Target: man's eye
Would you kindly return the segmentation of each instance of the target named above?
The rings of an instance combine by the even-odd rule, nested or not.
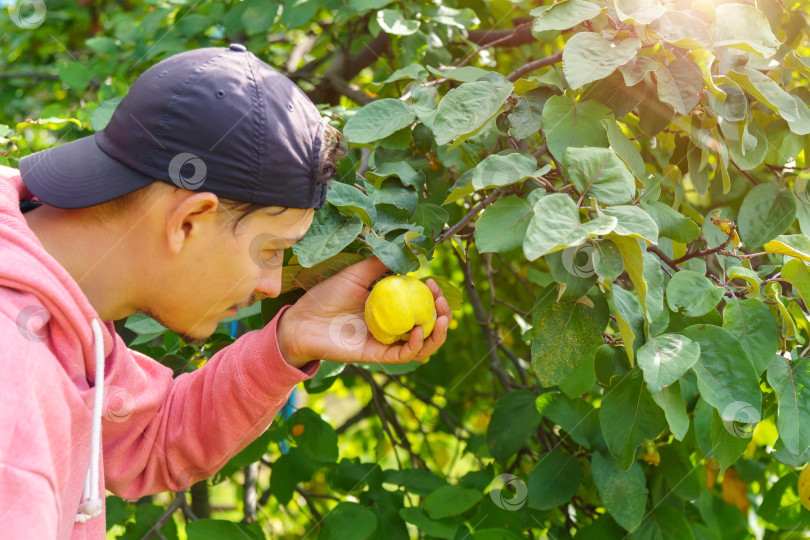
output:
[[[276,250],[266,250],[262,251],[262,261],[267,262],[275,261],[279,259],[283,258],[284,249],[278,249]]]

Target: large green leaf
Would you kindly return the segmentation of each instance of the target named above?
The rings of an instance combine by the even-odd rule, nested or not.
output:
[[[683,440],[687,433],[690,423],[689,415],[687,415],[686,404],[681,393],[679,381],[676,382],[664,388],[658,392],[651,394],[653,399],[664,412],[666,420],[673,435],[677,440]]]
[[[535,9],[529,13],[535,17],[533,27],[533,32],[541,32],[549,30],[566,30],[593,18],[602,12],[603,8],[596,4],[585,0],[564,0],[560,1],[555,1],[552,5],[542,6]]]
[[[803,358],[797,359],[790,362],[781,355],[777,355],[767,372],[767,380],[778,396],[778,408],[777,427],[780,437],[788,451],[797,456],[807,456],[807,452],[810,447],[810,360]]]
[[[666,428],[667,424],[664,413],[652,398],[645,386],[641,370],[635,368],[625,375],[613,377],[602,401],[600,412],[600,422],[605,440],[610,451],[618,459],[622,470],[628,470],[634,462],[636,451],[641,444],[656,437]]]
[[[631,362],[635,360],[636,352],[644,342],[644,312],[639,301],[633,293],[616,284],[611,287],[610,292],[615,308],[614,312],[626,352]]]
[[[320,415],[309,408],[301,408],[289,418],[290,426],[302,426],[297,430],[292,431],[299,434],[294,436],[295,443],[311,458],[319,461],[330,462],[336,462],[338,458],[338,445],[336,432],[329,423],[322,419]]]
[[[553,96],[546,101],[543,110],[544,131],[548,148],[552,155],[558,160],[562,160],[568,147],[583,147],[587,146],[606,147],[608,143],[606,131],[602,121],[607,118],[610,110],[594,100],[576,102],[564,96]]]
[[[795,218],[796,214],[796,200],[791,190],[777,182],[770,182],[755,186],[747,194],[740,208],[738,221],[740,237],[745,245],[754,248],[765,244],[787,230]]]
[[[760,419],[757,413],[745,423],[724,421],[716,409],[712,409],[711,432],[712,455],[719,463],[721,472],[725,471],[729,466],[737,461],[749,443],[754,429]]]
[[[656,336],[652,336],[638,351],[638,364],[642,368],[648,389],[652,393],[659,392],[663,388],[674,383],[695,364],[700,355],[700,349],[698,345],[682,335],[674,334],[663,334]]]
[[[347,121],[343,131],[349,141],[357,143],[369,143],[388,136],[408,125],[415,120],[416,116],[411,105],[398,99],[387,98],[373,101],[358,111]]]
[[[579,88],[589,83],[606,77],[612,73],[620,66],[635,56],[641,46],[641,40],[637,38],[631,38],[617,42],[607,40],[599,34],[594,32],[580,32],[571,37],[566,44],[563,53],[563,70],[569,86],[574,89]]]
[[[509,185],[534,175],[537,170],[537,164],[535,158],[530,154],[513,152],[504,155],[496,154],[489,155],[484,159],[472,170],[471,179],[474,190],[479,190],[483,188]],[[549,167],[543,172],[537,172],[537,176],[544,174],[551,168]]]
[[[434,122],[433,129],[437,144],[443,145],[460,136],[476,132],[480,128],[501,109],[506,99],[512,93],[512,84],[497,85],[488,81],[480,80],[463,84],[449,91],[440,101],[437,114]]]
[[[639,207],[630,205],[611,206],[603,210],[605,214],[617,218],[618,222],[613,232],[618,235],[627,236],[643,239],[650,243],[655,244],[658,242],[658,227],[655,221],[651,218],[649,214]]]
[[[578,490],[582,476],[581,465],[577,458],[566,452],[559,450],[555,450],[541,455],[537,463],[529,474],[527,483],[528,491],[528,503],[531,508],[542,510],[550,510],[569,501]]]
[[[337,209],[330,205],[326,205],[316,213],[312,223],[304,238],[293,246],[293,252],[297,255],[299,263],[305,267],[310,267],[335,255],[342,250],[356,238],[363,228],[363,222],[356,214],[347,220],[342,217]]]
[[[548,253],[584,243],[591,236],[608,233],[616,226],[617,218],[610,216],[602,216],[584,223],[580,223],[577,208],[574,202],[566,194],[551,194],[541,198],[534,206],[534,214],[528,227],[523,242],[523,251],[526,258],[532,261]]]
[[[658,94],[661,101],[670,105],[680,114],[686,115],[699,103],[703,88],[703,76],[697,65],[685,58],[680,58],[665,66],[660,64],[655,70],[658,86]]]
[[[459,524],[457,519],[451,518],[440,520],[431,519],[422,507],[418,507],[399,508],[399,514],[403,520],[416,526],[418,530],[423,531],[431,536],[450,540],[454,538],[459,528]]]
[[[529,437],[537,430],[541,420],[541,416],[535,405],[535,395],[527,390],[515,390],[504,395],[496,402],[487,430],[487,442],[491,455],[496,459],[503,462],[518,451]]]
[[[613,119],[608,119],[604,121],[606,127],[610,146],[627,165],[635,177],[641,181],[646,177],[644,161],[636,146],[624,134],[617,123]]]
[[[555,288],[548,287],[533,307],[532,346],[532,366],[541,384],[546,387],[561,383],[569,377],[584,360],[599,345],[603,343],[602,333],[607,323],[609,309],[603,294],[599,294],[592,297],[593,308],[579,301],[565,301],[555,302]]]
[[[617,460],[609,455],[605,456],[600,452],[594,452],[592,456],[591,465],[593,480],[597,487],[600,497],[608,512],[618,524],[628,531],[634,531],[641,523],[644,516],[648,491],[644,474],[639,464],[633,461],[627,470],[621,469]]]
[[[745,67],[736,67],[732,70],[727,72],[725,76],[719,77],[718,81],[723,82],[730,80],[737,84],[757,99],[761,103],[776,112],[787,122],[796,122],[800,120],[797,104],[791,95],[784,90],[778,83],[759,71]]]
[[[682,270],[675,273],[667,284],[666,291],[667,302],[671,310],[676,312],[682,309],[683,313],[688,317],[697,317],[705,314],[714,309],[724,296],[725,288],[714,285],[710,280],[700,273],[689,270]]]
[[[341,501],[324,517],[321,532],[318,538],[328,540],[364,540],[370,538],[378,526],[378,518],[374,511],[355,502]]]
[[[371,233],[366,235],[366,240],[372,248],[375,255],[390,269],[399,274],[406,274],[414,271],[419,268],[419,261],[417,257],[405,243],[400,243],[392,242]]]
[[[616,205],[625,203],[631,200],[635,193],[635,179],[626,166],[610,148],[581,148],[569,147],[565,152],[563,163],[571,179],[578,191],[586,197],[593,197],[600,203],[606,205]]]
[[[581,399],[572,399],[563,394],[556,394],[553,400],[544,407],[542,415],[558,425],[574,442],[587,448],[604,447],[604,441],[600,429],[598,412],[590,403]],[[540,400],[542,396],[537,399]]]
[[[648,513],[638,529],[633,532],[630,536],[630,540],[695,540],[695,536],[690,527],[689,523],[682,513],[670,506],[661,505],[655,507]]]
[[[657,224],[660,236],[664,236],[682,243],[687,243],[697,238],[699,231],[697,224],[692,220],[665,204],[657,201],[646,202],[642,199],[641,208],[648,213]]]
[[[481,500],[483,496],[481,492],[477,490],[469,489],[456,485],[447,485],[439,488],[426,497],[424,507],[430,518],[435,520],[458,515],[468,510]]]
[[[698,342],[701,348],[701,355],[693,369],[697,373],[698,388],[703,399],[719,411],[723,421],[750,424],[753,417],[760,414],[762,395],[759,385],[759,379],[753,364],[736,337],[722,327],[706,324],[695,324],[684,329],[682,334],[692,340]]]
[[[531,204],[525,199],[517,196],[509,196],[499,200],[491,206],[487,207],[476,223],[475,243],[479,252],[504,252],[522,246],[527,228],[534,214]]]
[[[720,47],[725,46],[738,48],[759,54],[766,57],[772,57],[780,43],[771,30],[767,19],[761,11],[753,6],[740,3],[720,4],[716,9],[716,21],[714,25],[714,47]]]
[[[514,105],[509,115],[509,126],[511,135],[517,140],[521,140],[537,133],[542,127],[542,116],[544,104],[554,94],[549,88],[538,88],[529,91],[522,95],[516,96],[517,101]]]
[[[327,201],[346,213],[355,214],[362,220],[365,225],[371,227],[376,218],[376,208],[369,198],[363,192],[356,188],[340,182],[334,182],[332,188],[327,191]]]
[[[665,12],[664,8],[658,0],[615,0],[615,6],[617,14],[620,20],[625,21],[629,20],[639,24],[645,25],[650,23]]]
[[[758,375],[763,373],[771,364],[779,348],[780,340],[779,330],[776,320],[768,307],[760,300],[752,298],[740,300],[736,298],[725,305],[723,312],[723,327],[734,335],[741,344],[754,365]]]

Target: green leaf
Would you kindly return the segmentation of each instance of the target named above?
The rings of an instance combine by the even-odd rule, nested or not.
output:
[[[800,502],[798,491],[797,472],[792,470],[771,486],[765,494],[761,504],[757,511],[757,515],[769,523],[782,529],[803,530],[810,528],[810,515]]]
[[[672,443],[657,447],[660,458],[659,469],[662,473],[669,488],[677,496],[688,501],[692,501],[698,498],[705,481],[705,476],[698,468],[693,465],[685,449],[684,445]]]
[[[656,222],[660,235],[682,243],[688,243],[698,237],[699,229],[696,223],[678,212],[666,204],[656,201],[645,202],[643,199],[641,203],[641,208],[649,214],[652,219]]]
[[[424,172],[414,170],[406,161],[399,161],[395,162],[386,162],[379,165],[376,170],[367,172],[365,177],[373,182],[376,187],[379,187],[383,179],[393,176],[397,176],[403,185],[413,187],[419,189],[424,185],[426,179]]]
[[[541,32],[549,30],[566,30],[595,17],[603,11],[603,8],[596,4],[585,0],[563,0],[561,1],[555,1],[552,5],[539,7],[532,10],[529,15],[535,16],[533,27],[533,33]]]
[[[718,326],[706,324],[696,324],[688,327],[682,331],[683,335],[694,341],[698,342],[701,348],[701,355],[693,369],[696,373],[700,394],[704,400],[719,411],[724,422],[749,422],[755,410],[758,415],[761,408],[762,395],[759,385],[759,378],[753,365],[739,341],[728,331]]]
[[[722,76],[717,78],[718,83],[730,80],[737,84],[753,96],[761,103],[777,113],[788,122],[796,122],[800,119],[797,105],[792,96],[785,91],[778,83],[759,71],[745,67],[736,67]]]
[[[657,66],[655,73],[658,84],[658,94],[661,101],[670,105],[680,114],[686,115],[699,103],[701,94],[703,90],[703,76],[697,65],[685,58],[680,58],[675,60],[667,66],[661,65]]]
[[[293,246],[293,252],[297,255],[299,263],[305,267],[310,267],[339,253],[359,235],[364,224],[356,214],[347,220],[342,217],[337,209],[330,205],[326,205],[316,213],[312,223],[304,238]]]
[[[422,227],[426,234],[431,237],[437,236],[446,224],[449,218],[449,214],[445,209],[438,205],[430,203],[420,203],[417,207],[414,213],[413,220],[416,224]]]
[[[779,348],[780,342],[780,335],[777,323],[769,308],[760,300],[752,298],[742,300],[735,298],[726,305],[723,311],[723,327],[736,337],[751,360],[758,375],[764,372],[771,364]]]
[[[483,213],[476,223],[475,240],[476,247],[480,253],[493,252],[506,252],[521,246],[525,236],[527,228],[534,214],[531,204],[527,200],[517,196],[506,196],[485,209]]]
[[[613,232],[619,235],[639,238],[653,244],[658,243],[658,227],[655,221],[651,218],[649,214],[639,207],[630,205],[622,205],[605,208],[603,211],[605,215],[616,217],[618,222]]]
[[[616,0],[615,4],[617,15],[621,21],[625,21],[629,20],[642,25],[649,24],[665,12],[665,10],[658,0]]]
[[[800,358],[790,362],[781,355],[777,355],[767,372],[767,380],[778,396],[778,406],[777,427],[780,437],[788,451],[797,456],[806,456],[810,445],[810,361],[806,358]]]
[[[690,422],[689,416],[687,415],[686,404],[681,393],[679,381],[677,381],[656,393],[651,394],[653,399],[664,412],[667,423],[675,439],[682,440],[687,434]]]
[[[452,68],[445,70],[441,70],[428,64],[427,70],[432,73],[438,76],[465,83],[475,81],[492,71],[473,66],[465,66],[458,68]]]
[[[564,96],[553,96],[546,101],[543,110],[544,131],[548,148],[552,155],[558,160],[563,160],[566,150],[570,147],[583,147],[588,146],[605,147],[609,144],[605,128],[602,122],[610,114],[610,110],[594,100],[575,102]]]
[[[433,129],[437,144],[443,145],[463,135],[474,134],[496,114],[500,111],[506,99],[511,93],[513,88],[511,83],[496,85],[489,81],[481,80],[463,84],[449,91],[439,103]]]
[[[529,473],[527,482],[528,490],[528,506],[540,510],[550,510],[567,502],[577,493],[582,477],[582,470],[579,460],[572,455],[561,450],[556,450],[540,455],[537,463]]]
[[[367,226],[371,227],[373,222],[376,221],[376,208],[367,196],[358,189],[350,185],[338,182],[334,182],[331,189],[327,191],[327,201],[339,209],[347,213],[357,215]]]
[[[764,249],[770,253],[776,253],[786,255],[800,259],[803,261],[810,262],[810,237],[800,234],[795,234],[791,235],[780,235],[765,244]]]
[[[403,520],[416,526],[418,530],[422,531],[431,536],[450,540],[454,538],[459,528],[458,522],[454,519],[434,520],[428,517],[428,516],[422,507],[411,507],[409,508],[399,508],[399,514]]]
[[[458,287],[443,276],[433,275],[428,275],[419,279],[424,282],[431,278],[439,286],[451,310],[455,311],[461,309],[463,302],[463,293]]]
[[[644,162],[641,155],[633,142],[628,139],[619,127],[616,121],[609,119],[603,121],[606,128],[610,146],[627,165],[632,173],[637,179],[642,180],[646,177]]]
[[[627,374],[611,378],[611,386],[606,390],[600,410],[600,422],[605,440],[610,451],[618,459],[622,470],[628,470],[634,462],[636,451],[641,444],[658,436],[667,426],[665,415],[645,387],[641,370],[633,369]]]
[[[695,536],[690,527],[689,523],[681,512],[670,506],[661,505],[653,508],[648,514],[637,530],[630,535],[630,540],[695,540]]]
[[[404,487],[408,491],[420,496],[425,497],[437,489],[447,484],[446,480],[427,470],[410,468],[411,469],[390,469],[384,471],[384,482]]]
[[[228,520],[203,518],[187,523],[185,529],[188,540],[265,540],[266,537],[259,527],[245,525]]]
[[[611,241],[607,239],[603,239],[592,242],[595,252],[592,258],[595,260],[595,268],[597,275],[601,278],[611,282],[618,278],[624,269],[621,254],[617,246]]]
[[[467,196],[471,195],[475,190],[471,182],[474,169],[470,169],[461,175],[451,188],[448,191],[448,193],[445,199],[442,203],[443,206]]]
[[[115,110],[122,99],[117,97],[102,101],[93,113],[90,122],[91,128],[95,131],[100,131],[104,129],[110,121]]]
[[[628,531],[634,531],[641,523],[645,513],[647,494],[646,480],[640,465],[634,461],[626,471],[621,469],[616,459],[611,456],[606,456],[599,452],[594,452],[592,456],[591,471],[601,499],[607,511],[619,525]]]
[[[509,119],[510,133],[517,140],[521,140],[537,133],[542,127],[542,116],[544,103],[555,94],[548,88],[538,88],[529,91],[522,95],[516,96],[517,101],[509,114]]]
[[[712,38],[706,23],[701,19],[684,12],[672,10],[664,13],[650,23],[650,29],[654,30],[663,40],[676,46],[687,49],[710,49]]]
[[[579,246],[573,246],[561,251],[556,251],[545,256],[545,260],[549,267],[553,280],[559,284],[565,284],[565,289],[558,299],[575,300],[587,294],[597,280],[594,265],[594,261],[597,255],[591,243],[587,243]]]
[[[364,180],[364,187],[368,196],[375,205],[388,204],[407,210],[409,216],[415,212],[418,202],[418,196],[416,192],[392,180],[384,180],[379,188],[376,187]]]
[[[711,432],[712,456],[719,461],[721,473],[738,460],[749,443],[754,429],[760,420],[759,411],[749,410],[753,415],[744,422],[723,421],[716,409],[712,409]]]
[[[403,36],[412,34],[418,31],[420,25],[420,21],[411,19],[406,19],[403,13],[397,9],[384,9],[377,12],[376,20],[379,25],[386,33],[390,34]]]
[[[412,105],[397,99],[387,98],[372,102],[360,109],[347,121],[343,131],[349,141],[355,143],[369,143],[388,136],[412,123],[416,117]]]
[[[599,203],[606,205],[616,205],[628,202],[635,195],[635,179],[626,166],[610,148],[577,148],[571,147],[566,150],[563,160],[565,168],[578,191],[586,197],[595,197]]]
[[[309,408],[301,408],[289,418],[289,426],[302,425],[303,429],[300,434],[294,437],[297,446],[313,459],[325,462],[336,462],[338,458],[338,451],[337,434],[330,424],[321,418],[319,414]]]
[[[464,513],[475,505],[483,498],[483,494],[477,490],[464,488],[457,485],[447,485],[439,488],[426,497],[424,504],[424,508],[432,520],[440,519],[458,515]]]
[[[364,237],[372,248],[375,255],[390,269],[398,274],[406,274],[414,271],[419,268],[419,261],[417,257],[406,244],[391,242],[385,239],[370,233]]]
[[[542,419],[535,405],[535,396],[530,390],[515,390],[502,396],[495,405],[487,431],[487,442],[491,456],[500,461],[504,461],[513,455],[523,446],[525,442],[537,429]]]
[[[322,529],[318,538],[322,540],[364,540],[370,538],[378,526],[378,518],[375,512],[355,502],[341,501],[327,513],[322,522]]]
[[[796,216],[796,200],[791,190],[775,181],[754,186],[747,194],[740,208],[738,220],[740,237],[745,245],[752,248],[765,244],[783,233],[789,228]]]
[[[616,218],[611,216],[601,216],[585,223],[580,223],[576,205],[567,195],[554,193],[541,198],[534,206],[534,215],[528,226],[523,243],[523,252],[527,259],[532,261],[545,254],[571,246],[580,245],[591,236],[599,234],[606,234],[614,228],[617,222]]]
[[[644,379],[647,383],[648,390],[652,393],[660,392],[663,388],[674,383],[693,366],[700,356],[700,349],[698,344],[681,335],[675,334],[662,334],[657,336],[651,336],[647,342],[638,350],[638,363],[644,374]]]
[[[546,387],[561,383],[569,377],[584,359],[592,355],[592,350],[603,343],[602,333],[606,327],[609,311],[604,295],[600,294],[590,297],[594,308],[577,301],[567,301],[555,302],[555,287],[548,287],[537,301],[533,309],[532,346],[532,366],[541,384]]]
[[[667,284],[666,291],[667,302],[671,310],[676,312],[683,308],[683,313],[688,317],[697,317],[705,314],[714,309],[724,296],[725,288],[716,286],[706,276],[690,270],[682,270],[675,273]]]
[[[475,191],[486,188],[509,185],[525,179],[530,176],[540,176],[551,169],[547,165],[543,172],[539,171],[535,174],[537,167],[536,159],[530,154],[514,152],[505,155],[493,154],[486,157],[472,170],[471,182]]]
[[[713,26],[714,32],[714,47],[735,47],[767,57],[773,56],[780,44],[778,40],[774,35],[764,14],[754,6],[737,3],[721,4],[716,7],[716,20]]]
[[[582,32],[573,35],[566,44],[563,51],[563,70],[570,88],[577,89],[589,83],[606,77],[612,73],[620,66],[635,56],[641,46],[641,40],[637,38],[631,38],[617,42],[607,40],[599,34],[594,32]]]
[[[69,61],[59,66],[58,71],[60,80],[65,84],[75,90],[82,90],[88,87],[92,74],[84,65],[76,61]]]
[[[644,343],[644,312],[639,301],[633,293],[616,284],[611,287],[610,292],[615,308],[615,315],[625,348],[631,364],[635,361],[636,354],[637,349]]]
[[[549,419],[561,428],[574,442],[587,448],[595,448],[604,446],[598,415],[595,408],[585,400],[569,398],[564,394],[556,394],[551,402],[545,406],[542,412],[543,416]]]
[[[310,480],[315,472],[322,467],[323,463],[316,461],[309,457],[300,449],[296,447],[291,447],[288,452],[274,461],[274,468],[271,474],[272,493],[281,504],[286,505],[291,499],[295,488],[298,483]]]
[[[426,68],[419,64],[415,63],[412,63],[405,67],[394,71],[389,77],[382,81],[373,83],[376,85],[381,85],[397,81],[403,79],[415,79],[424,81],[428,79],[429,74]],[[381,0],[386,2],[390,4],[389,0]]]

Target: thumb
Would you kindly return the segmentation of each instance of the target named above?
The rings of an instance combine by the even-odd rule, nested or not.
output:
[[[389,270],[375,255],[347,267],[340,272],[341,274],[367,289],[379,276]]]

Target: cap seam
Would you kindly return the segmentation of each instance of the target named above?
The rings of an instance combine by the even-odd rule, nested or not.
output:
[[[261,202],[256,200],[262,175],[262,166],[265,162],[264,157],[264,150],[265,142],[264,138],[266,125],[264,110],[260,107],[263,103],[262,91],[258,79],[257,71],[253,69],[252,62],[253,54],[249,53],[244,56],[249,73],[249,79],[252,83],[251,101],[252,103],[251,110],[255,109],[259,109],[259,114],[253,114],[253,124],[255,129],[253,134],[254,152],[253,175],[252,174],[253,185],[249,187],[249,201],[254,202]]]

